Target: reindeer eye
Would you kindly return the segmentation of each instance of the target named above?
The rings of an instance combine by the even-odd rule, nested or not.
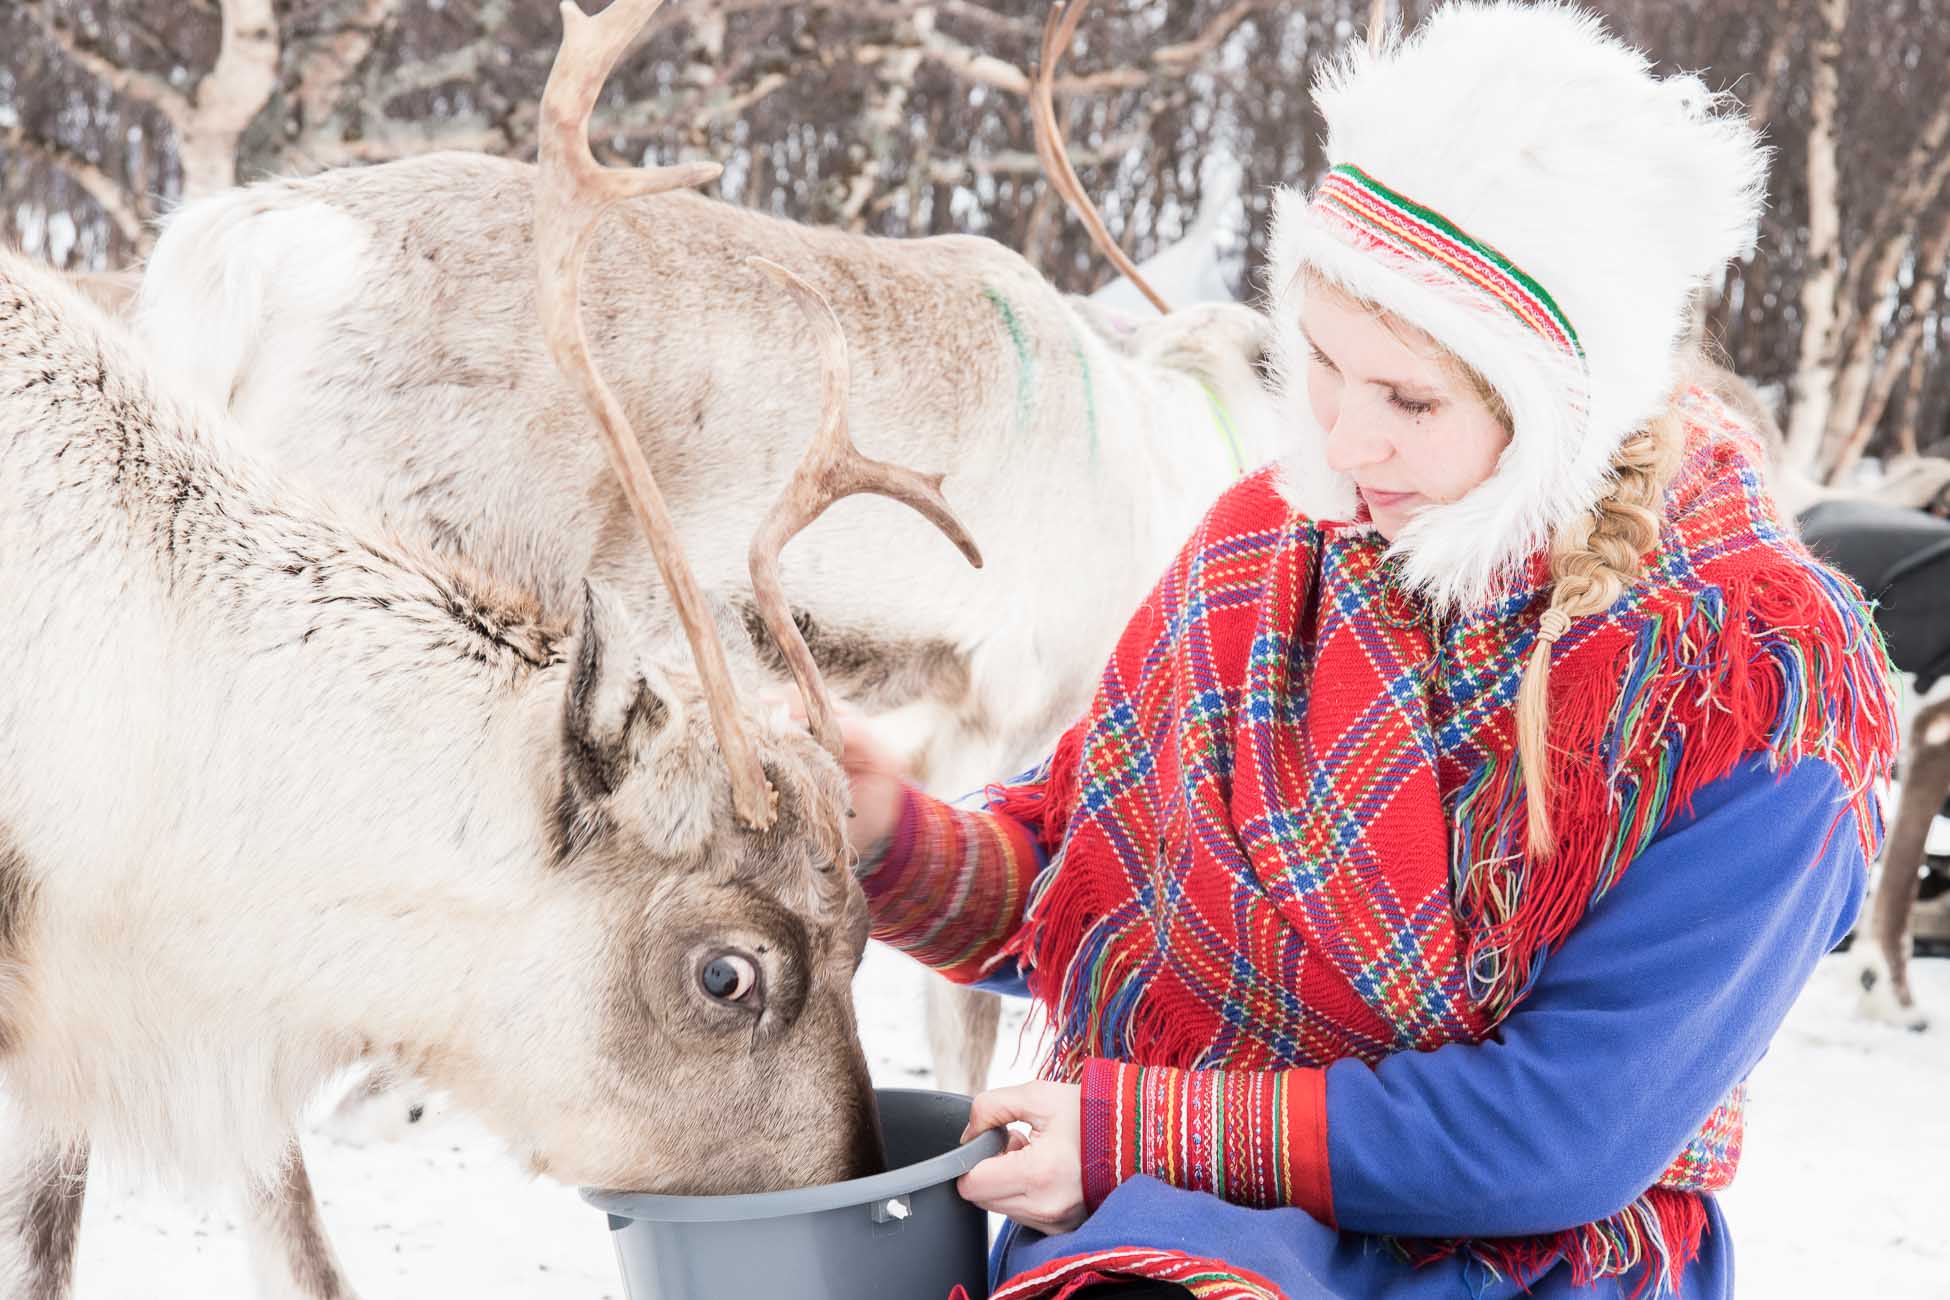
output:
[[[758,982],[756,968],[748,958],[734,953],[721,953],[707,960],[699,969],[699,983],[706,993],[714,999],[727,1002],[741,1002],[754,990]]]

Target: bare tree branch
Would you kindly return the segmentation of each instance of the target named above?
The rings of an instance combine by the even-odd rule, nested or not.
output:
[[[122,66],[81,42],[74,31],[49,16],[44,0],[29,0],[36,24],[44,38],[72,63],[106,85],[115,93],[147,104],[165,116],[179,133],[187,129],[192,109],[189,98],[166,80],[136,69]]]
[[[399,0],[361,0],[360,7],[352,13],[334,35],[312,47],[309,56],[301,66],[293,95],[306,130],[319,129],[332,116],[337,99],[346,83],[366,61],[379,39],[396,17]]]
[[[1877,234],[1864,241],[1867,247],[1896,245],[1899,257],[1914,236],[1919,220],[1950,178],[1950,106],[1950,99],[1941,100],[1895,174],[1898,180],[1876,206]],[[1843,303],[1857,302],[1865,285],[1864,268],[1874,264],[1878,275],[1866,280],[1868,286],[1888,284],[1882,258],[1851,258],[1840,293]]]
[[[936,63],[965,80],[1026,98],[1030,90],[1030,77],[1019,68],[991,55],[979,52],[942,34],[930,24],[916,23],[923,47]],[[1142,70],[1127,67],[1087,74],[1075,74],[1055,79],[1053,87],[1056,93],[1064,95],[1135,89],[1147,85],[1153,75]]]
[[[1173,71],[1182,71],[1190,65],[1200,62],[1216,49],[1244,19],[1266,6],[1268,0],[1235,0],[1234,4],[1223,11],[1191,40],[1159,48],[1152,53],[1151,60],[1156,66]],[[1377,7],[1384,7],[1388,0],[1375,0]]]
[[[931,164],[933,177],[938,183],[961,184],[977,176],[1010,176],[1031,177],[1041,175],[1041,165],[1035,153],[1009,150],[963,159],[937,161]],[[1102,141],[1098,147],[1070,152],[1072,162],[1091,167],[1113,165],[1133,151],[1144,148],[1148,144],[1150,117],[1143,119],[1143,125]]]
[[[1038,26],[1032,19],[1000,13],[970,0],[943,0],[939,7],[942,12],[962,19],[990,31],[1018,37],[1026,41],[1034,38]]]
[[[1836,454],[1831,482],[1843,481],[1857,463],[1885,413],[1896,383],[1908,369],[1910,358],[1917,349],[1941,299],[1946,262],[1950,262],[1950,211],[1946,211],[1918,256],[1916,274],[1906,299],[1909,317],[1879,359],[1874,380],[1850,430]]]
[[[62,172],[76,182],[103,211],[129,243],[145,250],[153,239],[148,224],[149,214],[130,190],[98,165],[60,144],[30,136],[20,125],[0,129],[0,141],[9,152],[16,152]]]
[[[1759,64],[1754,92],[1744,103],[1747,118],[1756,129],[1764,129],[1772,113],[1774,101],[1785,78],[1785,71],[1792,38],[1797,33],[1799,25],[1795,20],[1799,12],[1799,7],[1784,0],[1773,6],[1768,19],[1772,30],[1769,45]]]
[[[440,151],[460,151],[505,154],[512,142],[500,127],[459,126],[448,130],[427,131],[422,124],[419,128],[349,140],[317,142],[301,154],[305,162],[317,170],[350,165],[382,162]]]
[[[707,126],[718,121],[742,116],[749,109],[791,82],[786,74],[773,72],[763,75],[749,88],[718,103],[710,105],[693,118],[698,125]]]

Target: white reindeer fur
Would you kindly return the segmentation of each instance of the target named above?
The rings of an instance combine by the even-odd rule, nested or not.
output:
[[[289,1149],[293,1118],[329,1075],[378,1050],[394,1053],[509,1137],[521,1157],[571,1178],[655,1178],[646,1128],[685,1104],[685,1086],[646,1091],[616,1061],[612,998],[619,957],[674,892],[705,888],[720,868],[666,881],[550,866],[548,814],[563,744],[564,628],[522,618],[534,603],[374,531],[347,529],[312,499],[219,446],[218,417],[178,398],[122,330],[46,274],[0,250],[0,639],[9,667],[0,695],[0,853],[26,865],[13,898],[19,944],[0,948],[0,1079],[16,1109],[54,1141],[81,1139],[116,1162],[219,1183],[274,1178]],[[689,852],[728,817],[728,791],[691,707],[666,687],[674,714],[629,777],[665,784],[656,820],[668,847]],[[838,797],[839,774],[808,738],[753,726],[788,777],[807,763]],[[655,672],[625,626],[611,624],[601,643],[627,677]],[[828,1036],[858,1056],[848,1012]],[[475,635],[476,620],[495,620],[498,637]],[[857,948],[832,978],[844,990]]]
[[[44,449],[71,430],[40,429],[41,449],[13,428],[0,539],[12,670],[0,738],[0,819],[36,875],[27,997],[8,1000],[7,1017],[28,1049],[5,1059],[8,1091],[40,1120],[127,1161],[220,1181],[265,1173],[283,1157],[292,1117],[328,1073],[357,1059],[365,1047],[350,1026],[405,1043],[433,1042],[467,1002],[491,1002],[546,976],[548,947],[572,942],[590,901],[542,888],[521,847],[541,841],[528,710],[561,703],[533,692],[502,701],[512,674],[494,666],[463,674],[403,636],[365,637],[357,690],[342,652],[292,651],[308,613],[265,579],[282,554],[312,549],[321,530],[247,474],[214,464],[183,406],[144,382],[132,351],[99,319],[72,329],[15,315],[1,326],[0,387],[13,392],[39,363],[70,373],[103,356],[110,401],[152,413],[161,438],[182,430],[177,448],[261,550],[246,569],[223,569],[223,539],[210,537],[205,574],[171,573],[155,560],[151,520],[121,516],[111,478],[82,479]],[[330,931],[355,917],[358,932],[397,932],[397,948],[350,947]],[[375,562],[373,574],[346,573],[347,594],[389,592],[401,579]],[[451,978],[398,998],[428,966],[424,944],[442,946]],[[533,927],[485,932],[476,924],[512,902],[535,917]],[[5,277],[57,302],[53,281],[7,257]],[[339,634],[359,636],[357,605],[344,605]],[[564,1005],[563,1031],[576,1034],[574,1005]],[[338,780],[318,780],[324,754]],[[528,953],[507,964],[485,954]]]
[[[958,793],[1032,757],[1085,702],[1117,630],[1205,507],[1235,474],[1205,386],[1225,400],[1250,466],[1275,452],[1285,418],[1254,369],[1267,336],[1260,316],[1235,304],[1205,306],[1122,331],[1051,290],[1019,257],[990,241],[958,236],[894,242],[799,226],[685,192],[635,202],[596,233],[584,293],[599,361],[628,406],[704,585],[723,594],[746,591],[746,542],[813,425],[818,379],[809,335],[790,302],[743,264],[754,253],[789,264],[823,292],[842,321],[852,354],[851,427],[867,454],[947,475],[944,491],[985,551],[986,568],[975,573],[923,523],[887,501],[844,500],[785,554],[786,587],[817,622],[880,645],[945,643],[966,669],[966,685],[890,687],[873,698],[936,788]],[[473,155],[438,155],[253,187],[199,201],[170,219],[145,275],[140,316],[147,340],[237,418],[263,452],[408,533],[428,532],[556,605],[585,571],[600,573],[639,610],[662,599],[642,542],[615,512],[602,454],[585,415],[551,372],[534,339],[527,166]],[[1010,316],[1029,359],[1019,369]]]

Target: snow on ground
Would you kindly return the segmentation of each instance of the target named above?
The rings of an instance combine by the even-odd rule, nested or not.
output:
[[[1950,1015],[1928,1034],[1913,1034],[1855,1018],[1854,964],[1845,955],[1828,959],[1754,1076],[1747,1146],[1739,1179],[1723,1200],[1736,1237],[1742,1296],[1776,1298],[1874,1295],[1887,1300],[1941,1300],[1950,1290]],[[379,1147],[353,1148],[318,1137],[307,1139],[307,1156],[331,1235],[363,1300],[622,1300],[602,1217],[579,1202],[573,1190],[524,1176],[477,1125],[456,1118]],[[186,1207],[164,1194],[94,1187],[85,1212],[77,1282],[80,1300],[248,1300],[251,1294],[236,1216],[227,1206]],[[920,1014],[922,969],[875,945],[861,969],[860,1015],[876,1082],[884,1086],[928,1086],[929,1074]],[[1005,1021],[997,1083],[1030,1078],[1035,1037],[1020,1040],[1020,1003]],[[1914,968],[1918,992],[1926,1004],[1950,1014],[1950,961],[1923,961]]]

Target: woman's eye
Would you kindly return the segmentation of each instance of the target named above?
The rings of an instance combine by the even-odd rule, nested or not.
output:
[[[1329,370],[1336,370],[1335,366],[1316,345],[1310,345],[1309,350],[1313,361]]]
[[[699,969],[699,983],[708,996],[720,1001],[735,1003],[745,1000],[757,984],[757,972],[753,962],[740,954],[724,953],[707,960]]]
[[[1389,400],[1396,408],[1412,416],[1426,415],[1435,409],[1436,402],[1429,400],[1418,401],[1405,398],[1398,393],[1391,390]]]

